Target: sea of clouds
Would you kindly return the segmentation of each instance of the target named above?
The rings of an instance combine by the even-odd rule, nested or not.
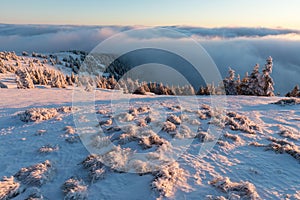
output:
[[[163,37],[177,38],[189,36],[201,44],[213,59],[224,78],[227,73],[228,67],[234,68],[239,75],[244,76],[246,70],[250,72],[255,64],[258,63],[263,67],[265,60],[268,56],[272,56],[274,60],[274,67],[272,76],[276,84],[275,88],[276,92],[283,94],[292,89],[295,85],[300,83],[299,79],[300,75],[300,30],[282,29],[236,27],[209,28],[180,26],[161,27],[182,33],[183,34],[171,34]],[[100,43],[106,39],[118,33],[141,27],[127,26],[81,26],[59,25],[24,25],[0,24],[0,51],[14,51],[19,53],[23,51],[32,52],[55,52],[75,49],[78,50],[90,51]],[[144,40],[153,38],[152,34],[142,34],[137,37]]]

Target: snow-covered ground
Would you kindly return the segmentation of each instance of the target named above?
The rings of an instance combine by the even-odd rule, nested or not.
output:
[[[111,99],[118,100],[119,96],[109,90],[96,90],[95,95],[95,108],[90,110],[72,107],[73,89],[41,89],[37,88],[32,90],[0,89],[0,177],[14,177],[15,184],[9,189],[5,186],[14,181],[3,178],[0,184],[0,199],[10,195],[12,199],[25,199],[34,193],[38,198],[55,199],[69,199],[77,195],[76,199],[130,199],[134,200],[147,199],[273,199],[300,199],[300,105],[290,105],[286,106],[271,104],[282,98],[272,97],[227,96],[226,110],[219,119],[224,127],[220,128],[218,138],[212,138],[208,129],[209,123],[216,124],[210,120],[214,113],[210,106],[212,101],[222,97],[207,97],[199,96],[182,99],[180,104],[177,97],[128,95],[122,96],[130,99],[128,108],[120,103],[112,103]],[[106,138],[110,139],[115,145],[110,154],[106,152],[103,158],[91,158],[87,142],[78,137],[85,138],[83,129],[75,126],[74,119],[85,112],[94,112],[103,130]],[[127,150],[139,153],[147,153],[166,163],[160,167],[149,165],[147,160],[140,164],[132,164],[130,154],[126,154]],[[185,138],[194,138],[186,151],[182,151],[176,159],[166,159],[164,153],[175,150],[176,143],[171,143],[175,137],[178,141]],[[217,142],[206,156],[198,152],[201,146],[212,140]],[[138,137],[137,132],[144,134],[148,126],[154,129],[150,136]],[[103,145],[94,134],[90,142],[97,147]],[[83,115],[80,119],[88,124],[90,120]],[[109,160],[114,166],[106,166]],[[185,102],[192,106],[186,109]],[[171,130],[175,123],[175,131]],[[12,191],[15,186],[16,192]]]

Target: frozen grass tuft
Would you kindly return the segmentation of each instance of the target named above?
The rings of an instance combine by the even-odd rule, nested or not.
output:
[[[45,199],[41,193],[40,189],[35,187],[29,187],[31,188],[27,188],[25,192],[26,194],[27,192],[28,196],[25,200],[43,200]]]
[[[57,145],[54,146],[50,144],[48,144],[46,145],[41,147],[38,151],[41,153],[49,153],[54,152],[59,150],[59,146]]]
[[[266,149],[267,150],[272,150],[277,153],[281,153],[280,154],[286,153],[290,155],[294,158],[300,161],[300,151],[299,147],[292,142],[286,141],[288,140],[283,140],[270,137],[269,139],[272,143],[267,146]]]
[[[209,183],[223,192],[227,194],[226,200],[227,199],[237,199],[252,200],[256,200],[261,199],[258,194],[255,187],[252,183],[248,182],[231,182],[231,180],[227,177],[223,178],[224,177],[218,178],[217,178]]]
[[[193,131],[188,127],[190,126],[182,125],[179,127],[179,131],[176,131],[176,134],[174,136],[175,138],[182,139],[191,139],[196,137],[197,133]]]
[[[106,119],[108,120],[103,120],[98,123],[102,126],[111,126],[113,124],[113,120],[111,119]]]
[[[132,153],[131,149],[129,148],[122,148],[119,146],[114,146],[110,151],[102,155],[101,154],[101,159],[103,162],[104,163],[115,171],[120,172],[128,171],[128,162],[131,157]]]
[[[79,180],[76,178],[70,178],[64,183],[62,187],[63,191],[65,194],[65,200],[86,200],[87,198],[87,187],[85,183],[81,180]]]
[[[207,132],[202,131],[200,132],[196,135],[196,139],[197,137],[201,143],[210,142],[214,140],[215,138],[215,137]]]
[[[63,130],[64,130],[66,134],[71,135],[75,134],[75,132],[76,132],[74,127],[70,126],[65,126]]]
[[[70,126],[67,126],[62,129],[66,132],[64,133],[66,134],[62,135],[65,139],[65,141],[72,144],[72,143],[76,143],[80,141],[80,138],[78,134],[76,134],[76,131],[74,127]]]
[[[83,167],[89,170],[89,175],[93,183],[95,180],[102,179],[103,179],[107,169],[106,168],[104,164],[103,164],[100,156],[94,154],[90,154],[82,163]]]
[[[261,147],[266,147],[266,145],[258,143],[259,142],[253,142],[249,143],[250,146]]]
[[[128,122],[132,121],[135,117],[131,114],[127,113],[122,113],[118,114],[118,115],[114,117],[117,121],[124,122]]]
[[[279,124],[280,132],[278,133],[281,137],[288,138],[294,140],[298,140],[300,137],[300,136],[297,130],[294,129],[294,130],[291,128],[287,128],[280,125]]]
[[[18,181],[17,182],[13,176],[9,177],[3,177],[1,181],[0,182],[0,199],[3,200],[7,200],[12,198],[18,195],[21,191],[20,187],[20,183]]]
[[[44,161],[46,162],[41,163],[25,168],[23,168],[13,176],[18,180],[24,184],[32,186],[40,186],[44,184],[48,181],[49,181],[54,171],[51,162],[48,160]]]
[[[27,122],[31,122],[47,120],[56,117],[58,114],[57,109],[53,108],[31,108],[20,114],[19,114],[21,122],[22,121]]]
[[[133,141],[137,141],[138,139],[137,131],[138,127],[135,127],[137,126],[130,124],[132,125],[129,125],[122,127],[122,130],[125,132],[121,134],[119,138],[119,144],[126,144]]]
[[[181,168],[180,168],[178,163],[177,162],[173,162],[167,166],[162,167],[158,172],[153,173],[154,177],[155,177],[152,183],[152,188],[159,193],[160,197],[172,197],[176,191],[176,187],[188,188],[187,181],[187,177],[186,179],[187,173]]]
[[[51,119],[55,117],[60,113],[58,112],[64,113],[68,113],[72,111],[72,108],[70,107],[63,107],[59,108],[31,108],[19,114],[20,120],[26,122],[33,122],[47,120]]]
[[[232,140],[237,143],[241,144],[243,142],[241,138],[240,137],[240,136],[228,133],[227,131],[224,135],[224,137]]]
[[[169,121],[163,123],[162,131],[164,131],[168,133],[173,132],[175,132],[176,128],[176,125],[173,123]]]
[[[39,129],[41,130],[36,130],[38,131],[34,134],[37,136],[41,136],[45,134],[46,132],[47,134],[47,130],[43,129]]]
[[[146,106],[141,106],[143,107],[140,107],[136,110],[140,113],[146,113],[150,111],[150,108]]]
[[[73,108],[69,106],[65,106],[58,108],[57,111],[63,113],[71,113],[73,110]]]
[[[225,125],[230,126],[228,127],[232,130],[238,130],[251,134],[255,134],[257,130],[258,131],[261,131],[261,128],[247,117],[248,116],[241,115],[237,113],[233,112],[228,112],[226,117],[225,118]]]
[[[167,140],[163,139],[159,136],[153,132],[153,134],[149,135],[151,136],[141,138],[140,143],[143,147],[143,148],[147,149],[152,147],[154,145],[159,146],[165,143],[166,141]]]
[[[222,196],[219,196],[207,195],[205,199],[206,200],[228,200],[228,199]]]
[[[180,125],[181,124],[181,120],[180,117],[179,117],[175,115],[170,115],[167,117],[167,121],[169,121],[174,124],[176,125]]]
[[[272,104],[283,105],[283,106],[286,105],[295,105],[300,104],[300,99],[294,98],[285,98],[287,99],[282,99]]]
[[[97,114],[106,115],[108,112],[108,110],[102,109],[101,109],[97,111]]]

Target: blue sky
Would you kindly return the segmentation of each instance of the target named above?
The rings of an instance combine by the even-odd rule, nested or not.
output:
[[[35,24],[65,24],[88,25],[139,25],[154,26],[177,25],[183,25],[209,27],[231,26],[234,27],[240,26],[247,27],[268,27],[275,28],[279,27],[288,28],[300,29],[300,17],[298,13],[300,6],[300,1],[296,0],[289,0],[285,1],[281,0],[190,0],[186,1],[180,0],[107,0],[89,0],[85,1],[57,0],[46,1],[36,0],[1,0],[0,23]]]

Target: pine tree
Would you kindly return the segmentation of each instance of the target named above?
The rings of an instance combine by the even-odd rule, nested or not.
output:
[[[245,75],[245,76],[242,80],[240,84],[240,90],[239,94],[242,95],[251,95],[250,91],[249,90],[249,85],[250,79],[247,71]]]
[[[289,91],[286,95],[286,97],[300,97],[300,92],[299,87],[297,84],[290,93]]]
[[[176,88],[175,86],[175,94],[178,96],[182,95],[183,91],[182,90],[179,86],[178,84]]]
[[[20,69],[16,71],[16,76],[17,74],[16,78],[17,88],[22,89],[30,89],[34,88],[34,85],[30,75],[26,69],[24,69],[22,70]]]
[[[265,65],[265,69],[263,71],[262,81],[262,85],[264,93],[263,95],[266,96],[274,96],[274,82],[270,75],[270,73],[272,73],[273,64],[273,60],[271,56],[269,56],[266,61],[268,62]]]
[[[210,90],[210,95],[215,95],[216,93],[216,89],[214,84],[213,82],[210,86],[209,92]]]
[[[263,91],[261,87],[260,80],[261,80],[259,70],[259,64],[256,64],[254,67],[254,68],[249,78],[249,83],[247,93],[250,95],[262,96]]]
[[[189,84],[190,85],[187,85],[183,86],[183,95],[195,95],[195,92],[193,86]]]
[[[224,79],[224,83],[225,91],[227,95],[235,95],[239,94],[237,92],[237,84],[235,78],[235,71],[233,69],[229,68],[229,76]]]
[[[241,83],[240,76],[238,73],[236,83],[236,89],[237,95],[241,95]]]

